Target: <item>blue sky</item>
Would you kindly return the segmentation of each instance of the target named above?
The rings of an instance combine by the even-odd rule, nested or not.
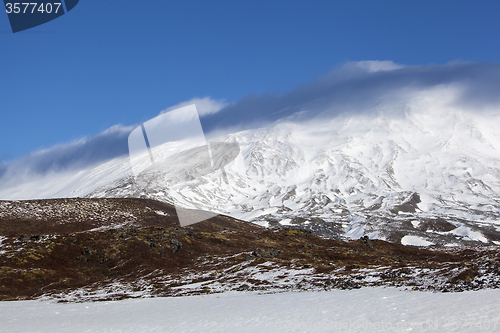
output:
[[[11,34],[6,13],[0,16],[0,108],[2,123],[0,134],[0,161],[8,162],[38,150],[84,138],[97,137],[95,146],[103,146],[98,139],[106,136],[104,131],[116,124],[130,126],[154,117],[163,109],[193,98],[206,96],[231,103],[248,100],[249,96],[288,94],[299,86],[315,80],[349,61],[374,60],[390,60],[395,63],[416,66],[448,63],[455,60],[483,63],[498,63],[500,56],[500,1],[282,1],[180,1],[175,3],[162,0],[134,1],[129,0],[111,1],[82,0],[72,11],[58,19],[25,32]]]

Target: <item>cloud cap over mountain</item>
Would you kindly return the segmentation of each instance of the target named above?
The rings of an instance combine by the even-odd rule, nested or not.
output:
[[[367,112],[382,104],[406,99],[408,94],[442,85],[452,85],[460,89],[460,95],[452,102],[468,108],[482,108],[500,104],[500,64],[492,63],[477,63],[455,62],[444,65],[412,66],[402,66],[389,61],[364,61],[347,63],[335,69],[325,76],[298,87],[287,93],[279,95],[248,96],[237,102],[229,105],[217,113],[203,118],[202,123],[207,131],[231,127],[238,129],[246,129],[300,114],[308,118],[321,114],[334,115],[351,112]]]
[[[382,107],[389,108],[400,103],[404,103],[416,93],[438,87],[453,87],[456,93],[452,96],[441,96],[450,100],[446,102],[477,112],[487,109],[491,110],[500,105],[500,64],[495,63],[452,62],[445,65],[407,66],[396,64],[390,61],[363,61],[347,63],[334,69],[326,75],[283,94],[270,94],[259,96],[250,95],[230,104],[220,100],[214,100],[208,97],[192,99],[161,111],[166,112],[174,108],[195,103],[200,111],[201,121],[207,137],[216,136],[220,131],[227,132],[254,128],[285,119],[297,121],[324,116],[330,117],[349,113],[372,112]],[[128,126],[116,125],[92,137],[34,152],[22,158],[11,162],[0,164],[0,187],[18,183],[24,179],[60,170],[74,170],[104,162],[112,158],[128,154],[127,138],[131,130],[138,125]]]

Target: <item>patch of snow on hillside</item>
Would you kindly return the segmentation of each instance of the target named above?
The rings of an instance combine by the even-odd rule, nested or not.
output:
[[[292,220],[288,218],[289,219],[284,219],[279,222],[281,225],[291,225],[291,222]]]
[[[1,255],[5,254],[5,250],[2,250],[1,247],[2,249],[2,245],[3,241],[7,239],[7,237],[1,236],[0,235],[0,255]]]
[[[364,234],[365,225],[357,222],[353,222],[343,236],[350,239],[357,239],[361,238]]]
[[[434,244],[430,242],[421,237],[416,236],[406,235],[401,239],[401,243],[402,245],[419,246],[428,246]]]
[[[461,227],[455,229],[451,231],[451,233],[477,241],[484,242],[482,243],[487,243],[488,241],[480,232],[476,232],[465,226],[461,226]]]

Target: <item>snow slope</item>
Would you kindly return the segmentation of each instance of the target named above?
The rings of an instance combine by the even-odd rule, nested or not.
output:
[[[403,99],[380,104],[372,109],[331,114],[328,109],[314,118],[302,117],[300,122],[289,119],[257,129],[243,131],[214,138],[213,141],[238,144],[241,154],[222,171],[199,177],[185,184],[165,185],[169,175],[161,171],[134,179],[127,156],[93,168],[42,179],[0,190],[0,199],[26,199],[42,197],[148,197],[189,208],[203,209],[226,214],[266,226],[299,225],[325,237],[359,238],[364,235],[399,242],[406,235],[419,237],[419,244],[500,243],[500,133],[496,130],[500,124],[500,115],[496,109],[477,110],[452,104],[459,92],[457,87],[438,86],[431,89],[410,93]]]
[[[37,301],[0,302],[0,331],[5,333],[46,332],[54,333],[63,332],[131,332],[135,333],[150,332],[307,332],[496,332],[500,330],[499,315],[497,309],[500,290],[487,290],[457,293],[429,293],[400,291],[392,288],[364,288],[350,291],[337,290],[321,292],[294,292],[274,294],[238,293],[215,294],[203,296],[143,299],[131,299],[123,301],[61,304]]]
[[[398,242],[406,233],[422,239],[418,244],[448,244],[464,242],[492,243],[500,241],[498,222],[500,215],[500,136],[496,130],[500,117],[495,110],[484,111],[470,110],[448,105],[443,97],[455,93],[449,88],[438,88],[417,94],[401,105],[391,104],[371,111],[332,116],[323,115],[318,118],[300,122],[286,121],[261,129],[244,131],[215,139],[240,145],[240,158],[225,168],[230,186],[223,183],[221,175],[214,173],[183,186],[166,188],[161,174],[141,182],[148,185],[135,189],[131,178],[123,179],[99,188],[89,195],[98,197],[117,196],[144,196],[175,203],[181,206],[216,211],[264,225],[300,225],[328,237],[344,236],[350,238],[358,238],[364,235]]]

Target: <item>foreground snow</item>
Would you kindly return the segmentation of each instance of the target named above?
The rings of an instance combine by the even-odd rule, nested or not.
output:
[[[392,288],[365,288],[361,290],[317,292],[297,292],[261,295],[253,293],[232,293],[185,297],[142,299],[131,299],[122,301],[108,302],[59,304],[37,301],[0,302],[0,332],[125,332],[335,332],[500,332],[498,305],[500,290],[487,290],[457,293],[428,293],[400,291]]]

